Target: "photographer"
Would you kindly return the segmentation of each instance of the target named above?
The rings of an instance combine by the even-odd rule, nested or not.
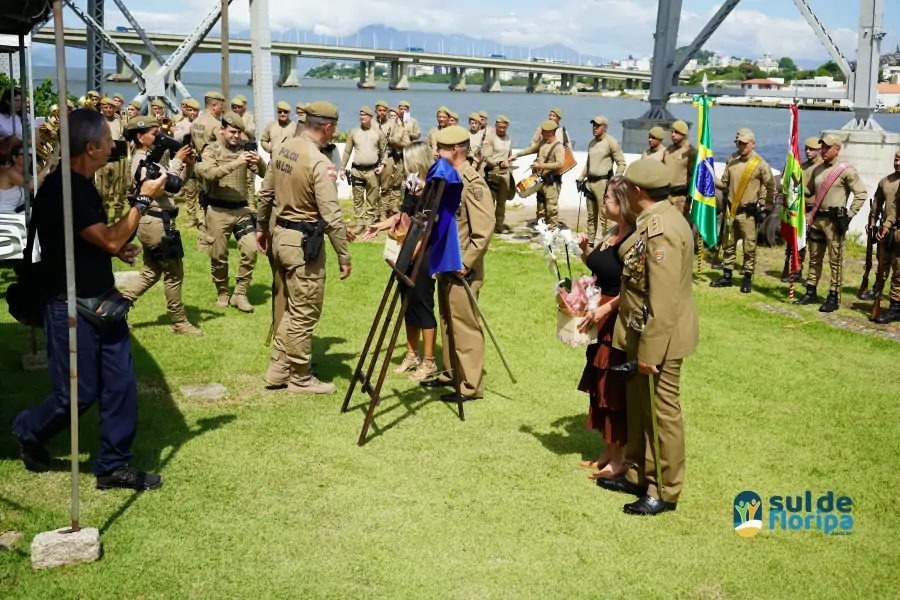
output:
[[[108,226],[101,196],[93,185],[93,175],[105,165],[114,145],[108,126],[99,112],[83,109],[72,112],[69,118],[71,158],[72,224],[74,231],[75,284],[78,295],[77,340],[79,411],[83,413],[99,398],[101,452],[94,464],[98,490],[120,487],[142,490],[159,488],[161,482],[160,475],[144,473],[129,465],[132,458],[131,447],[137,424],[137,389],[130,349],[130,338],[125,316],[130,305],[115,289],[111,256],[133,265],[140,248],[127,242],[134,234],[153,197],[163,195],[163,178],[142,182],[139,195],[128,198],[132,206],[124,217],[113,226]],[[41,405],[21,412],[14,420],[14,431],[20,443],[21,457],[27,469],[37,472],[49,471],[51,458],[44,444],[70,425],[69,361],[66,268],[62,181],[62,168],[49,175],[36,196],[32,218],[41,246],[41,262],[35,265],[46,301],[43,312],[52,393]]]
[[[229,304],[244,312],[253,312],[253,308],[246,296],[256,261],[256,222],[254,212],[249,208],[247,200],[247,170],[261,177],[265,175],[265,163],[257,153],[255,142],[239,142],[244,126],[241,117],[229,111],[223,117],[221,131],[222,142],[217,141],[206,146],[196,167],[197,173],[206,184],[207,196],[201,201],[205,208],[206,235],[210,250],[212,279],[218,294],[217,308],[226,308]],[[236,278],[234,292],[229,299],[228,280],[228,239],[233,232],[241,254],[241,261]]]
[[[177,150],[167,170],[155,168],[156,162],[164,149],[174,150],[175,141],[160,134],[157,120],[153,117],[138,116],[129,120],[125,130],[125,137],[134,144],[135,149],[129,171],[135,188],[150,176],[155,175],[164,182],[169,181],[164,194],[154,199],[147,213],[141,218],[137,236],[143,247],[143,268],[138,279],[129,285],[122,295],[134,302],[164,276],[164,291],[167,307],[172,324],[171,333],[197,336],[203,336],[202,331],[188,322],[182,299],[182,285],[184,274],[182,258],[184,254],[180,235],[174,226],[178,211],[174,203],[174,194],[179,192],[189,164],[194,163],[193,147],[184,146]],[[175,181],[169,175],[176,175],[182,182]]]

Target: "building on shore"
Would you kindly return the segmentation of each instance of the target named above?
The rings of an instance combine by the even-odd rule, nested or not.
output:
[[[777,72],[779,69],[779,61],[773,58],[772,58],[771,54],[767,53],[761,58],[755,62],[755,65],[762,71],[769,73]]]
[[[784,79],[780,78],[762,79],[759,78],[755,79],[751,79],[740,82],[740,88],[746,90],[780,90],[784,85]]]

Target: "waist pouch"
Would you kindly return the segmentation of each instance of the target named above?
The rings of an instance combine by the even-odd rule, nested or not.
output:
[[[99,296],[87,298],[76,297],[76,312],[97,329],[105,331],[110,329],[125,318],[132,305],[131,301],[128,300],[114,287]]]

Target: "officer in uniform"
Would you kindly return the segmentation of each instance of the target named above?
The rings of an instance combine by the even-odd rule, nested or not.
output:
[[[380,164],[375,170],[375,174],[379,176],[380,194],[380,204],[378,208],[378,222],[398,212],[402,198],[401,187],[403,178],[402,161],[402,149],[409,145],[409,137],[403,124],[399,122],[399,116],[395,119],[388,118],[389,106],[383,101],[377,101],[375,111],[379,129],[383,137],[379,160]]]
[[[241,117],[245,126],[245,131],[242,135],[242,139],[248,141],[252,141],[256,139],[256,133],[255,120],[252,112],[247,112],[248,104],[248,100],[245,95],[239,94],[232,99],[231,107],[233,112]]]
[[[112,98],[115,105],[116,114],[120,116],[124,116],[124,96],[119,93],[115,93]]]
[[[484,258],[490,243],[494,227],[494,212],[487,184],[468,161],[469,132],[465,128],[450,125],[436,135],[439,156],[449,162],[460,174],[463,184],[461,204],[457,214],[457,222],[461,247],[463,270],[456,273],[444,273],[438,276],[438,292],[441,305],[442,359],[443,371],[438,378],[420,383],[423,387],[433,388],[450,385],[458,377],[464,401],[484,397],[484,335],[474,307],[460,279],[465,278],[476,296],[483,285],[484,275]],[[447,311],[449,307],[459,373],[452,372],[455,366],[450,357],[450,346],[447,336]],[[454,392],[440,396],[443,401],[456,401],[458,396]]]
[[[855,168],[845,162],[837,161],[843,142],[832,134],[820,139],[822,163],[815,167],[806,186],[807,202],[813,205],[807,215],[808,229],[807,238],[810,262],[805,294],[799,299],[798,304],[806,305],[819,302],[817,287],[822,270],[823,259],[827,247],[831,271],[831,287],[828,295],[819,312],[833,312],[839,308],[839,297],[842,281],[843,253],[846,233],[852,220],[862,206],[867,197],[866,189]],[[846,205],[847,197],[852,194],[853,198],[849,210]]]
[[[900,150],[894,156],[894,165],[895,173],[882,181],[892,178],[891,183],[881,188],[884,199],[884,217],[881,228],[876,235],[877,241],[885,246],[884,254],[890,262],[892,273],[890,284],[890,305],[874,321],[880,324],[886,324],[900,320],[900,188]],[[884,265],[883,273],[887,274],[889,265]]]
[[[681,211],[689,220],[691,207],[688,197],[690,182],[693,176],[696,158],[696,150],[687,140],[689,128],[686,122],[678,120],[674,122],[671,128],[672,144],[666,148],[663,158],[663,162],[669,169],[671,178],[670,183],[671,194],[669,201]]]
[[[218,141],[221,130],[221,121],[224,108],[224,97],[220,92],[210,91],[204,97],[205,110],[194,120],[191,127],[192,141],[197,156],[202,156],[203,149],[209,144]]]
[[[764,211],[773,211],[775,186],[770,165],[755,152],[755,135],[750,129],[745,129],[735,138],[738,149],[738,156],[727,163],[721,182],[720,188],[728,191],[729,203],[726,207],[726,225],[732,228],[725,245],[723,276],[710,283],[712,288],[732,287],[732,269],[735,261],[737,242],[743,241],[743,259],[741,293],[751,292],[752,277],[755,270],[755,258],[757,242],[757,217]]]
[[[511,230],[509,226],[505,224],[506,201],[511,198],[515,188],[515,184],[512,178],[512,169],[510,156],[512,149],[512,141],[508,134],[509,119],[501,114],[496,120],[492,136],[485,142],[484,153],[485,175],[495,206],[495,233],[503,233]]]
[[[272,149],[294,135],[296,129],[294,124],[290,119],[290,105],[284,101],[279,101],[276,106],[277,110],[277,119],[267,124],[260,138],[261,145],[265,151],[271,154]]]
[[[306,111],[306,127],[300,135],[289,139],[276,149],[272,166],[263,187],[267,191],[261,194],[259,221],[261,246],[272,244],[276,268],[285,281],[288,295],[287,310],[278,327],[268,370],[264,379],[268,387],[287,387],[289,392],[300,394],[331,394],[337,390],[333,384],[320,382],[311,372],[312,335],[322,311],[326,277],[324,239],[326,234],[338,256],[342,281],[351,274],[351,258],[336,187],[337,169],[319,149],[331,143],[338,119],[338,109],[331,103],[318,101],[308,104]],[[270,229],[270,209],[274,211],[275,229]],[[274,190],[274,208],[267,198],[273,194],[268,190]]]
[[[186,103],[189,98],[184,98],[180,104],[180,111],[171,118],[176,126],[186,118]]]
[[[607,222],[603,212],[603,205],[609,180],[614,174],[613,170],[615,164],[615,174],[620,175],[625,171],[626,163],[620,144],[616,139],[607,133],[609,122],[605,116],[598,116],[591,120],[593,137],[588,146],[587,161],[579,178],[585,192],[588,221],[588,238],[591,243],[595,243],[600,225],[601,235],[605,235],[607,228]]]
[[[254,213],[247,205],[247,183],[246,170],[250,168],[256,175],[265,175],[265,163],[256,152],[238,152],[236,148],[244,124],[239,116],[229,112],[224,115],[221,128],[222,142],[216,142],[207,146],[196,169],[206,186],[206,234],[210,252],[212,279],[218,294],[217,308],[226,308],[229,304],[244,312],[253,312],[253,308],[246,296],[256,261],[256,242],[254,238],[256,227]],[[233,232],[241,254],[241,263],[237,273],[234,291],[229,300],[228,283],[228,240]]]
[[[482,127],[480,116],[476,111],[469,115],[469,131],[470,137],[469,154],[468,159],[480,175],[484,176],[485,160],[485,146],[489,147],[490,137],[486,129]]]
[[[449,108],[442,106],[437,109],[436,116],[437,125],[428,131],[425,142],[433,153],[436,153],[437,149],[436,138],[437,133],[448,125],[449,119]]]
[[[459,114],[451,110],[448,113],[448,126],[457,126],[459,123]]]
[[[870,203],[869,210],[869,218],[866,229],[868,235],[874,235],[878,246],[875,283],[869,291],[865,294],[858,296],[861,300],[874,300],[881,297],[884,285],[891,266],[891,249],[893,235],[889,235],[892,226],[877,228],[877,216],[882,215],[882,223],[886,223],[888,214],[894,209],[895,200],[900,194],[900,151],[895,156],[893,162],[894,171],[879,181],[876,191]],[[893,220],[897,220],[895,214]]]
[[[109,162],[95,174],[95,184],[104,202],[104,206],[111,224],[122,218],[125,204],[125,156],[117,160]],[[121,119],[117,116],[115,104],[112,99],[104,97],[99,101],[100,111],[105,118],[113,140],[120,141],[124,139]]]
[[[160,100],[156,99],[150,102],[150,106],[151,114],[158,120],[166,116],[166,105]]]
[[[692,294],[692,275],[694,264],[693,233],[679,210],[668,202],[671,172],[657,160],[641,159],[632,164],[625,173],[627,199],[637,218],[636,231],[620,246],[619,255],[624,265],[618,317],[613,336],[613,346],[625,352],[629,361],[636,361],[637,374],[627,381],[628,439],[625,458],[629,468],[624,476],[614,479],[598,479],[598,485],[606,489],[640,496],[638,501],[623,506],[625,514],[653,516],[674,509],[683,486],[685,451],[680,401],[680,378],[683,359],[693,353],[699,341],[698,319]]]
[[[665,152],[665,147],[663,143],[665,133],[662,127],[656,126],[649,131],[648,140],[648,148],[641,154],[641,158],[652,158],[661,162],[662,162]]]
[[[133,302],[164,277],[164,291],[168,312],[172,323],[171,331],[176,334],[202,336],[202,331],[189,323],[182,300],[182,285],[184,277],[183,260],[183,247],[175,225],[175,220],[178,214],[172,195],[167,193],[153,199],[149,209],[142,217],[136,234],[143,247],[143,268],[138,279],[128,285],[122,294]],[[155,117],[138,116],[131,119],[126,126],[126,136],[135,146],[129,171],[133,187],[144,178],[144,172],[138,173],[142,163],[147,157],[147,152],[159,132],[158,123]],[[194,162],[194,155],[192,146],[184,146],[176,153],[167,169],[163,169],[163,178],[167,172],[184,178],[187,173],[188,165]]]
[[[558,127],[556,134],[556,140],[560,142],[564,147],[572,150],[574,147],[574,143],[569,137],[566,129],[561,124],[562,114],[560,108],[552,108],[548,115],[548,119],[556,123]],[[544,139],[542,135],[542,126],[539,126],[533,135],[531,142],[531,147],[526,151],[522,151],[520,155],[524,156],[536,152],[536,147],[544,143]]]
[[[341,179],[346,179],[346,172],[352,154],[353,156],[352,168],[350,172],[350,182],[353,194],[355,223],[357,227],[357,232],[362,232],[371,224],[377,222],[379,209],[381,204],[379,182],[375,170],[379,162],[379,153],[385,141],[380,129],[372,126],[373,111],[369,106],[363,106],[359,113],[360,126],[351,130],[347,135],[341,162],[340,175]]]
[[[398,107],[411,144],[421,138],[421,130],[418,122],[410,113],[410,103],[404,100],[400,102]]]
[[[542,142],[538,145],[533,145],[527,149],[517,152],[512,156],[515,158],[529,154],[537,153],[538,157],[531,167],[533,172],[539,175],[543,181],[543,185],[537,193],[536,219],[543,219],[552,229],[558,226],[558,200],[562,177],[558,171],[564,167],[565,153],[563,145],[555,135],[558,128],[557,122],[549,119],[542,123]]]
[[[181,193],[188,217],[187,227],[199,227],[198,212],[199,185],[194,171],[193,164],[188,165],[187,173]],[[184,143],[185,137],[191,133],[192,124],[199,114],[199,104],[195,98],[187,98],[181,104],[183,118],[174,125],[173,137],[180,142]]]
[[[140,102],[136,100],[131,100],[133,101],[129,102],[125,109],[126,122],[132,118],[141,114],[142,106]]]
[[[297,122],[300,122],[302,118],[305,114],[305,110],[306,104],[302,102],[298,102],[295,108],[296,118]]]
[[[806,159],[801,165],[803,185],[808,186],[811,179],[812,172],[821,162],[821,149],[820,138],[816,137],[810,137],[805,140],[804,150]],[[785,262],[782,279],[782,283],[789,283],[792,275],[789,273],[792,250],[789,242],[786,246],[785,257]],[[805,245],[799,252],[799,266],[797,271],[793,274],[795,282],[802,279],[801,273],[807,254],[807,249]],[[807,214],[811,209],[813,203],[807,198],[805,204]]]
[[[481,128],[487,131],[489,135],[494,135],[494,128],[488,125],[488,117],[490,116],[486,110],[478,110],[478,119],[481,123]]]

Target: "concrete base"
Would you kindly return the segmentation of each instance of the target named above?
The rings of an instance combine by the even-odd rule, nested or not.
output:
[[[671,137],[668,133],[672,124],[676,120],[635,118],[623,120],[623,138],[621,144],[623,152],[628,153],[641,154],[648,146],[648,142],[649,132],[653,127],[660,126],[667,132],[666,138],[663,143],[667,145],[672,143]]]
[[[842,129],[822,131],[822,136],[835,135],[844,142],[838,160],[846,161],[856,168],[865,185],[869,199],[874,195],[878,182],[887,175],[893,172],[893,157],[900,147],[900,133],[894,133],[881,130],[863,130]],[[863,233],[869,217],[869,205],[866,201],[860,211],[850,224],[850,231]]]
[[[31,557],[33,569],[45,569],[99,560],[101,548],[99,530],[95,528],[84,528],[77,532],[69,532],[69,527],[54,531],[39,533],[31,543]]]
[[[376,89],[376,85],[377,84],[368,82],[366,83],[361,82],[357,82],[357,87],[360,89]]]

